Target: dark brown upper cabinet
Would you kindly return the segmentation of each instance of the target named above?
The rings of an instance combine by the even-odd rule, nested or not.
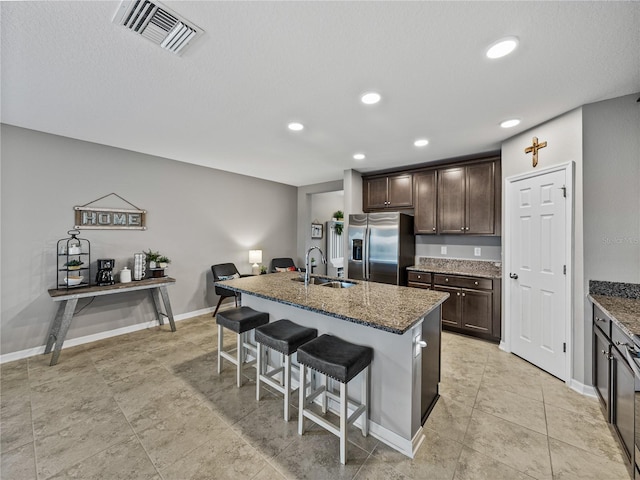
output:
[[[367,212],[375,210],[413,208],[413,176],[410,174],[399,174],[386,176],[367,178],[363,178],[363,211]]]
[[[414,174],[414,199],[415,203],[414,220],[414,230],[416,234],[437,234],[437,191],[436,170],[431,170]]]
[[[496,211],[499,216],[499,210],[496,204],[498,200],[496,193],[496,161],[487,162],[439,169],[437,173],[438,182],[437,195],[438,202],[437,229],[439,234],[460,234],[491,235],[500,234],[497,230]]]

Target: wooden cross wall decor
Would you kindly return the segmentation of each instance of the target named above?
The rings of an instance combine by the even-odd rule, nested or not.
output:
[[[532,145],[526,148],[525,148],[524,152],[527,153],[533,152],[532,163],[533,167],[536,167],[538,163],[538,150],[547,146],[547,142],[538,143],[538,137],[533,137],[532,141]]]

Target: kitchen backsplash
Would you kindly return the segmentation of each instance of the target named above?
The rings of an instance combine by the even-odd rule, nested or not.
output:
[[[501,262],[497,262],[482,260],[450,259],[427,257],[416,257],[416,265],[428,269],[433,268],[436,270],[445,269],[452,272],[464,272],[469,275],[476,273],[482,273],[483,276],[488,275],[500,279],[502,272]]]
[[[416,257],[423,257],[476,260],[501,261],[501,237],[491,237],[454,235],[416,235],[415,239],[415,253]]]
[[[589,294],[619,297],[633,299],[640,299],[640,284],[626,283],[604,281],[590,280],[589,283]]]

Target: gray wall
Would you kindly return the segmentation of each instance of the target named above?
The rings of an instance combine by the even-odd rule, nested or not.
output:
[[[540,151],[538,170],[570,162],[575,163],[573,200],[574,212],[574,228],[572,265],[573,283],[573,372],[568,372],[572,379],[583,385],[591,385],[590,374],[585,363],[585,355],[590,355],[590,336],[584,324],[584,304],[585,292],[583,286],[583,158],[582,131],[582,108],[578,108],[508,139],[502,144],[503,208],[503,244],[509,240],[505,237],[506,213],[506,179],[512,176],[534,171],[530,155],[523,152],[530,143],[533,136],[548,142],[548,146]],[[503,299],[503,325],[510,321]],[[503,294],[507,295],[508,289],[505,283],[509,278],[503,274]],[[503,258],[505,266],[508,269],[509,259]]]
[[[289,186],[110,147],[8,126],[2,124],[1,167],[1,206],[2,222],[1,245],[1,332],[0,353],[4,354],[42,346],[56,309],[46,290],[55,286],[56,244],[73,225],[73,207],[90,202],[113,191],[147,212],[148,231],[126,231],[84,230],[81,236],[90,239],[92,259],[115,258],[117,270],[132,262],[133,253],[149,249],[159,250],[173,260],[167,273],[178,280],[169,290],[175,315],[186,314],[214,306],[217,300],[211,284],[210,265],[230,261],[243,273],[250,273],[248,249],[261,248],[265,265],[273,256],[296,256],[297,188]],[[152,312],[147,293],[132,293],[98,298],[76,316],[67,339],[99,333],[152,320]],[[127,207],[122,202],[111,197],[95,205],[106,207]],[[78,310],[88,302],[80,300]]]
[[[591,306],[586,297],[590,279],[640,283],[640,105],[636,101],[640,93],[630,95],[584,106],[510,139],[503,144],[502,159],[503,180],[512,175],[531,170],[530,158],[521,154],[523,148],[529,144],[533,135],[549,142],[549,147],[541,151],[541,167],[571,161],[575,163],[574,219],[574,367],[573,378],[585,385],[591,385],[592,344]]]
[[[310,246],[316,246],[320,247],[325,255],[327,255],[327,242],[329,234],[326,223],[332,219],[332,215],[338,210],[344,211],[344,190],[330,192],[318,193],[311,195],[311,215],[312,221],[318,220],[323,226],[323,235],[322,239],[310,239]],[[314,250],[312,255],[317,261],[317,267],[313,270],[317,274],[327,274],[327,266],[321,263],[320,258]]]
[[[319,204],[314,206],[314,196],[321,193],[343,191],[343,180],[335,181],[309,185],[298,188],[297,199],[297,217],[298,221],[297,236],[297,254],[287,255],[293,258],[297,266],[304,266],[304,260],[306,251],[312,246],[321,244],[315,240],[311,240],[311,224],[314,219],[313,214],[314,208],[319,209],[323,209]]]
[[[584,223],[585,291],[588,291],[588,279],[640,283],[640,103],[635,102],[640,93],[583,106],[584,178]]]
[[[583,288],[586,295],[589,280],[602,280],[618,282],[640,283],[640,103],[636,102],[640,93],[583,106],[584,182],[584,268]],[[584,297],[584,328],[591,332],[591,303]],[[585,350],[585,367],[587,378],[591,378],[591,348]],[[590,336],[586,340],[590,346]]]

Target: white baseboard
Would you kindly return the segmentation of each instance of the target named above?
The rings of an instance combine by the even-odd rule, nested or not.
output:
[[[412,440],[405,439],[396,433],[369,419],[369,435],[377,439],[394,449],[410,458],[414,458],[415,454],[425,438],[422,427],[421,426]],[[328,410],[339,416],[339,403],[332,399],[328,399]],[[362,416],[354,421],[353,425],[361,429]],[[352,415],[355,410],[349,404],[348,408],[348,416]],[[321,406],[319,397],[313,402]]]
[[[582,383],[572,378],[569,382],[569,388],[583,395],[588,397],[597,398],[595,390],[593,386],[589,386]]]
[[[156,326],[158,324],[157,320],[154,320],[107,331],[66,340],[63,345],[63,350],[72,347],[138,331]],[[22,359],[43,354],[46,346],[45,344],[40,346],[0,355],[0,364]],[[210,307],[195,311],[174,315],[174,321],[178,322],[187,319],[213,312],[216,308]],[[221,310],[231,307],[221,307]]]

